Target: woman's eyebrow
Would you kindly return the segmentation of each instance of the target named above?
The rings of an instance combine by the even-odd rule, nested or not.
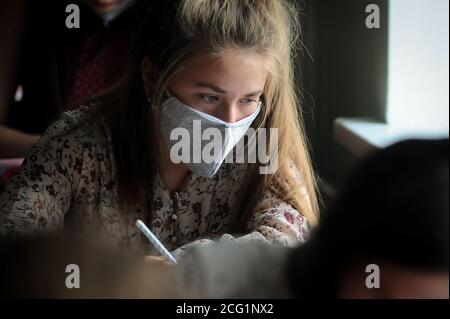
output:
[[[197,87],[206,88],[208,88],[218,93],[222,94],[226,94],[227,92],[227,91],[213,84],[204,82],[200,82],[194,85]],[[245,97],[250,97],[259,95],[263,93],[262,89],[257,91],[253,92],[245,95]]]
[[[258,91],[253,92],[246,95],[246,97],[251,97],[259,95],[263,93],[263,92],[262,90],[258,90]]]
[[[228,93],[225,90],[213,84],[208,83],[204,82],[200,82],[194,85],[197,87],[208,88],[218,93],[224,94]]]

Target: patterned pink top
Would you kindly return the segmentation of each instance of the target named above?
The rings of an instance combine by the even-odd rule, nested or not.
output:
[[[216,239],[220,241],[262,241],[291,246],[305,241],[309,233],[309,226],[303,215],[292,207],[267,193],[254,208],[248,223],[249,233],[238,238],[229,234],[231,227],[231,213],[240,196],[239,187],[242,183],[246,169],[244,164],[224,164],[212,179],[189,174],[187,185],[182,191],[170,193],[159,176],[154,180],[154,197],[148,199],[146,203],[125,212],[121,207],[118,195],[118,188],[110,130],[96,106],[92,104],[65,113],[50,126],[25,160],[17,175],[13,177],[0,197],[0,234],[18,236],[50,231],[92,229],[99,235],[103,235],[119,246],[131,248],[144,254],[159,255],[135,226],[136,219],[148,220],[150,208],[152,215],[150,228],[166,247],[177,255],[189,246],[211,242]]]

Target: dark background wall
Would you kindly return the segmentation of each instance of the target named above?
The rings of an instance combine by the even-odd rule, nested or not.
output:
[[[298,83],[303,93],[303,104],[305,124],[316,168],[322,180],[327,184],[338,190],[357,163],[357,159],[333,140],[333,121],[338,117],[368,117],[384,121],[386,108],[387,78],[388,9],[388,0],[299,0],[298,4],[302,9],[303,41],[309,53],[304,50],[299,57],[297,72]],[[381,25],[380,29],[368,29],[365,23],[367,15],[366,8],[370,4],[376,4],[380,7]]]

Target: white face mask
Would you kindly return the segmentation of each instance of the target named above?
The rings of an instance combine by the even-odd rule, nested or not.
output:
[[[175,97],[171,96],[163,102],[160,113],[161,130],[165,141],[169,148],[172,161],[176,162],[183,162],[194,174],[205,177],[212,177],[218,170],[228,154],[244,135],[260,112],[261,108],[261,102],[254,113],[247,117],[239,121],[232,123],[228,123],[208,114],[199,111],[186,105]],[[181,156],[179,156],[179,151],[182,147],[183,151]],[[218,151],[209,152],[213,148]],[[216,134],[220,132],[220,137]]]

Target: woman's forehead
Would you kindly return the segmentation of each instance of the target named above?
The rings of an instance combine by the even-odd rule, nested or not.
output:
[[[254,92],[260,90],[264,87],[268,73],[267,69],[268,59],[264,56],[255,52],[248,52],[244,50],[233,50],[222,54],[213,56],[199,55],[185,68],[180,72],[175,81],[179,84],[184,83],[191,86],[206,86],[204,83],[227,92],[245,91]]]

